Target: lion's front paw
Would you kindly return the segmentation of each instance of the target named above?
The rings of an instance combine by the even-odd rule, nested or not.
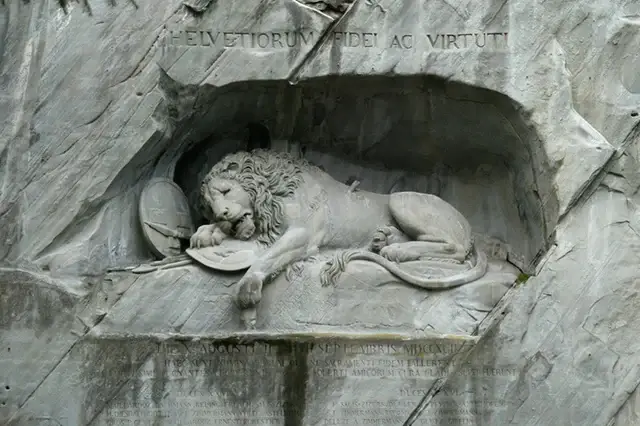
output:
[[[191,237],[190,242],[190,248],[202,248],[212,246],[219,244],[219,241],[217,241],[216,231],[217,229],[215,225],[201,225],[198,229]]]
[[[254,274],[246,275],[237,283],[236,303],[241,310],[246,310],[255,307],[260,301],[262,296],[261,292],[262,290],[263,282],[261,278]]]

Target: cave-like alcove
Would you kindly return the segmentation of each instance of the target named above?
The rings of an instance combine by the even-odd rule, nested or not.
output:
[[[246,81],[219,87],[203,86],[195,88],[197,101],[192,105],[193,113],[176,125],[171,139],[181,153],[174,168],[174,178],[194,205],[200,182],[211,166],[227,153],[242,149],[265,147],[273,149],[294,151],[324,169],[336,179],[346,183],[357,178],[362,189],[380,192],[411,190],[436,194],[458,208],[469,220],[479,237],[500,242],[508,248],[510,261],[529,272],[537,255],[545,251],[548,239],[557,219],[558,204],[551,181],[552,170],[537,133],[517,103],[502,94],[433,77],[334,76],[308,80],[295,85],[282,81]],[[196,224],[200,223],[199,213],[194,209]]]

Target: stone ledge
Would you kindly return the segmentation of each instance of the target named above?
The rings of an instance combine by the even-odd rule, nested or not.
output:
[[[42,299],[50,302],[53,293],[66,297],[65,282],[41,273],[19,271],[27,285],[9,285],[31,301],[24,305],[14,303],[9,316],[17,320],[3,327],[3,343],[11,344],[12,354],[47,350],[46,364],[33,368],[40,358],[31,356],[23,362],[16,358],[6,361],[1,370],[10,374],[2,380],[13,384],[10,398],[0,410],[0,417],[12,425],[39,424],[46,418],[52,424],[83,424],[110,425],[127,419],[164,425],[175,424],[180,419],[211,424],[248,418],[281,424],[292,419],[300,424],[322,424],[327,419],[340,423],[349,419],[356,405],[368,406],[370,412],[388,413],[389,425],[402,425],[432,386],[443,386],[454,362],[467,356],[480,340],[480,336],[435,333],[430,331],[400,332],[338,330],[332,331],[262,331],[215,330],[204,333],[144,332],[109,331],[108,318],[113,309],[126,302],[128,291],[144,288],[157,296],[164,294],[162,288],[146,286],[130,275],[119,283],[112,273],[104,280],[86,288],[75,286],[78,297],[62,312],[51,310],[53,322],[50,328],[44,327],[27,336],[25,327],[38,313],[27,308]],[[192,364],[187,373],[180,365],[185,362]],[[3,269],[6,278],[17,272]],[[485,374],[475,367],[469,374]],[[182,387],[187,381],[190,385],[187,395]],[[161,387],[164,391],[161,399],[156,392]],[[202,272],[198,267],[192,266],[188,270]],[[58,342],[54,349],[51,340]]]
[[[335,340],[348,341],[384,342],[388,341],[407,342],[422,342],[436,340],[445,340],[463,343],[476,343],[480,337],[471,335],[441,334],[427,332],[422,334],[365,332],[338,331],[334,332],[300,332],[288,333],[246,331],[199,334],[169,333],[140,333],[132,334],[101,332],[99,324],[84,336],[84,340],[117,340],[134,339],[162,342],[171,340],[195,342],[199,341],[210,340],[240,343],[244,344],[288,341],[294,343],[310,343]]]
[[[263,333],[297,334],[320,333],[330,334],[341,333],[399,333],[405,335],[470,335],[517,279],[519,271],[505,262],[492,262],[487,276],[475,282],[447,291],[428,291],[403,284],[385,270],[367,262],[355,261],[348,266],[343,279],[333,287],[321,287],[318,277],[323,262],[305,265],[302,273],[289,280],[281,275],[265,287],[262,301],[259,305],[256,332]],[[107,275],[110,288],[122,287],[121,282],[130,283],[127,289],[99,323],[95,331],[112,335],[147,335],[152,334],[209,336],[213,334],[228,336],[243,329],[240,314],[233,300],[235,290],[233,286],[242,274],[218,274],[194,265],[145,274],[116,273]]]

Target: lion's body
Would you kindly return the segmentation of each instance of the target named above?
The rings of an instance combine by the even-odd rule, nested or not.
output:
[[[371,193],[363,191],[350,192],[348,186],[337,181],[322,170],[315,168],[302,172],[303,179],[295,194],[284,201],[286,207],[285,218],[288,227],[306,227],[314,237],[311,242],[321,249],[335,249],[360,247],[365,248],[369,243],[374,232],[381,226],[393,223],[389,208],[389,195]]]
[[[202,192],[205,210],[210,213],[212,224],[202,228],[194,236],[196,241],[207,240],[215,227],[216,211],[246,211],[228,202],[223,191],[216,190],[216,185],[239,185],[250,195],[257,240],[269,246],[266,252],[247,272],[238,285],[238,302],[241,308],[253,308],[261,298],[262,285],[269,276],[301,260],[325,250],[344,249],[344,256],[329,265],[327,273],[334,279],[347,262],[356,258],[377,263],[408,283],[430,289],[442,289],[464,284],[483,276],[486,270],[486,257],[475,250],[468,222],[455,208],[436,196],[412,192],[384,194],[353,190],[304,160],[292,158],[288,154],[258,150],[250,153],[242,152],[228,155],[214,167],[203,183]],[[475,256],[475,264],[467,271],[451,277],[440,278],[418,277],[401,270],[394,261],[420,260],[424,259],[463,263]]]
[[[315,167],[302,171],[302,181],[295,194],[283,201],[286,207],[284,220],[288,227],[303,227],[309,229],[311,234],[315,236],[312,241],[320,249],[350,249],[359,248],[366,249],[370,244],[372,236],[380,226],[396,226],[406,234],[409,240],[416,240],[423,235],[427,224],[432,237],[460,246],[460,250],[469,251],[471,239],[471,230],[465,218],[453,207],[436,196],[412,192],[403,192],[391,194],[382,194],[365,191],[350,191],[348,186],[336,180],[325,172]]]

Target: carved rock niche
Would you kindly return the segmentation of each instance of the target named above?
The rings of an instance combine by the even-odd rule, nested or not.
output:
[[[173,178],[188,198],[196,226],[206,223],[196,207],[200,184],[208,171],[228,153],[259,148],[287,152],[317,165],[338,181],[349,185],[358,180],[358,189],[387,194],[400,191],[414,191],[437,195],[458,209],[470,221],[477,244],[497,265],[483,282],[443,292],[426,292],[400,283],[389,274],[382,279],[366,275],[372,263],[356,262],[365,273],[355,284],[330,288],[321,287],[313,265],[298,282],[282,277],[267,285],[259,309],[258,328],[333,330],[356,320],[368,327],[379,325],[405,331],[428,328],[440,333],[469,333],[479,323],[460,313],[466,309],[479,319],[494,306],[520,273],[531,274],[538,257],[545,252],[558,215],[558,205],[550,177],[552,173],[537,132],[517,104],[501,93],[433,77],[330,77],[311,79],[292,85],[285,81],[253,81],[232,83],[222,87],[181,85],[163,73],[160,83],[168,104],[162,117],[172,130],[170,146],[158,162],[154,174]],[[194,279],[194,274],[216,294],[216,302],[200,304],[194,316],[216,316],[217,330],[236,330],[239,326],[238,312],[232,303],[233,285],[243,274],[224,274],[189,267],[188,278],[177,271],[162,272],[162,281],[173,284]],[[129,319],[147,330],[163,309],[158,307]],[[197,325],[192,321],[180,326],[195,332],[211,329],[211,323]],[[154,273],[138,279],[158,281]]]
[[[638,135],[639,11],[634,0],[612,2],[497,0],[392,1],[388,0],[284,0],[0,1],[0,382],[0,425],[179,425],[270,424],[274,425],[605,424],[637,424],[637,400],[637,345],[630,344],[637,323]],[[262,155],[278,164],[302,189],[285,207],[294,231],[315,231],[312,245],[303,232],[271,246],[299,249],[305,259],[269,274],[255,309],[239,309],[237,284],[259,282],[273,257],[232,272],[207,267],[186,252],[190,236],[206,223],[196,205],[202,179],[216,166],[235,153],[255,148],[268,149]],[[372,230],[393,221],[422,251],[418,259],[382,262],[384,249],[365,251]],[[415,281],[436,283],[479,269],[484,274],[451,289],[423,289]],[[252,213],[240,195],[242,230],[251,229]],[[315,246],[326,243],[324,229],[334,245],[315,253]],[[337,269],[341,274],[329,285],[322,279]],[[462,237],[453,244],[436,231]]]
[[[132,265],[148,265],[156,257],[145,240],[138,209],[144,188],[155,178],[172,180],[185,194],[195,228],[205,223],[196,207],[200,184],[207,172],[227,154],[257,148],[288,152],[317,166],[346,187],[357,181],[356,191],[368,191],[384,194],[412,191],[436,195],[456,208],[468,221],[477,247],[489,257],[489,270],[481,280],[446,291],[430,291],[408,285],[374,263],[357,259],[347,265],[345,279],[332,286],[322,286],[319,277],[328,257],[323,253],[286,271],[265,286],[257,312],[257,329],[267,332],[355,332],[379,329],[407,333],[470,334],[514,283],[533,273],[537,260],[545,253],[560,213],[555,191],[557,174],[546,155],[545,144],[521,106],[505,94],[432,76],[334,76],[306,79],[294,84],[284,80],[256,80],[235,82],[222,86],[183,84],[160,69],[156,82],[161,101],[152,115],[154,129],[117,174],[99,208],[87,209],[82,220],[70,226],[36,257],[35,262],[55,275],[64,274],[74,282],[80,277],[107,274],[100,287],[119,303],[106,302],[109,314],[100,318],[100,333],[171,333],[225,335],[243,330],[241,313],[234,303],[235,286],[245,272],[219,272],[193,264],[139,274],[131,271]],[[442,270],[440,276],[453,275]]]
[[[343,76],[312,79],[295,85],[284,82],[238,82],[218,89],[199,87],[197,99],[211,99],[210,105],[195,107],[195,113],[178,126],[172,140],[186,148],[176,165],[174,178],[194,205],[202,178],[223,155],[233,151],[260,148],[291,152],[319,166],[337,180],[349,184],[357,178],[360,189],[382,193],[413,191],[435,194],[455,206],[469,221],[485,249],[506,258],[525,272],[531,273],[537,255],[544,251],[559,209],[550,178],[552,171],[537,133],[516,103],[500,93],[432,77],[406,77]],[[206,138],[195,142],[192,135],[208,133]],[[201,220],[198,210],[193,210],[195,221]]]

